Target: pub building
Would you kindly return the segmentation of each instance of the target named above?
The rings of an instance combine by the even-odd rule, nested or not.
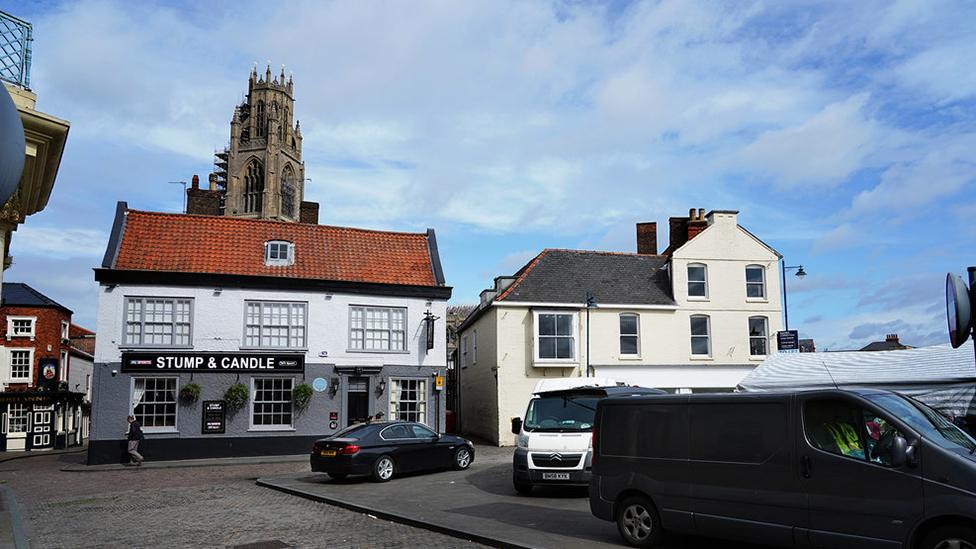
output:
[[[73,312],[25,283],[2,283],[2,299],[0,303],[0,326],[4,330],[0,345],[0,451],[34,451],[60,449],[83,445],[88,420],[85,390],[71,390],[71,346],[69,329]]]
[[[384,419],[420,421],[441,432],[445,428],[443,382],[446,371],[446,303],[452,291],[444,282],[434,231],[407,233],[329,226],[268,215],[234,216],[232,197],[226,196],[227,211],[205,215],[137,211],[120,201],[104,259],[94,276],[99,285],[89,464],[125,461],[126,415],[133,414],[142,425],[145,436],[140,452],[149,460],[296,454],[308,451],[314,440],[381,413]]]

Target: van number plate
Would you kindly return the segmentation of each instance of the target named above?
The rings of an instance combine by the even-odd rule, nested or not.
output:
[[[543,480],[570,480],[570,473],[566,472],[543,472],[542,475]]]

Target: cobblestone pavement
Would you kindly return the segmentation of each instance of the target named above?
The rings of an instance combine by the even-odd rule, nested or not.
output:
[[[0,480],[15,490],[32,548],[104,547],[228,547],[265,542],[253,549],[296,547],[386,548],[409,547],[451,548],[483,547],[463,540],[381,520],[347,510],[258,487],[253,482],[259,476],[307,471],[307,463],[290,463],[167,469],[133,469],[99,472],[60,472],[62,465],[83,461],[83,453],[26,458],[0,464]]]

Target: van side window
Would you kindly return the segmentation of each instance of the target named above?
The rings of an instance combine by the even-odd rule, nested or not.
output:
[[[670,459],[687,459],[688,435],[687,407],[682,405],[647,405],[643,406],[608,406],[603,409],[602,425],[609,426],[600,431],[601,454],[606,455],[624,457]]]
[[[704,461],[759,464],[766,462],[779,452],[787,452],[789,439],[786,404],[778,402],[738,402],[734,403],[696,403],[690,406],[690,456],[692,460]]]
[[[886,466],[890,466],[892,462],[892,444],[895,436],[904,436],[885,418],[854,403],[838,399],[818,399],[809,401],[804,405],[804,428],[807,440],[814,447],[827,452]]]

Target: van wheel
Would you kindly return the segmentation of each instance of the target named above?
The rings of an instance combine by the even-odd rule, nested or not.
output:
[[[516,492],[520,495],[526,496],[532,494],[533,487],[531,484],[523,483],[517,482],[519,481],[514,481],[514,487]]]
[[[623,539],[631,546],[645,548],[649,548],[660,542],[663,536],[663,530],[656,510],[652,503],[644,496],[633,496],[623,501],[619,508],[617,519],[618,530]]]
[[[961,525],[950,525],[937,528],[924,537],[919,549],[976,549],[976,530],[970,527]]]

